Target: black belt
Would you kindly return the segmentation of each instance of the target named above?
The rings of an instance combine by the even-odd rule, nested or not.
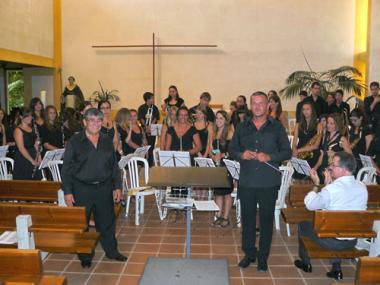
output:
[[[83,184],[90,185],[97,185],[105,183],[110,180],[98,181],[84,181],[79,179],[75,179],[79,182]]]

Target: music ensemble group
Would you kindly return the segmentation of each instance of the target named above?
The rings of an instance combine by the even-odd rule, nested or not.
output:
[[[297,121],[291,146],[287,134],[288,121],[282,109],[280,98],[273,89],[267,94],[255,91],[248,99],[240,94],[231,104],[229,112],[221,110],[214,113],[209,105],[212,96],[207,92],[202,93],[198,104],[188,110],[176,86],[170,86],[168,95],[161,107],[164,117],[159,144],[161,150],[188,151],[191,157],[209,157],[219,166],[224,166],[223,159],[230,158],[240,162],[240,178],[238,184],[238,195],[241,205],[242,239],[242,249],[245,255],[238,265],[244,269],[256,261],[258,271],[267,271],[273,228],[274,210],[281,182],[281,174],[278,167],[293,156],[307,160],[311,168],[310,178],[296,173],[295,179],[311,179],[314,185],[305,199],[306,207],[311,210],[319,209],[342,210],[366,210],[368,196],[365,185],[355,180],[354,176],[361,167],[359,154],[370,156],[379,174],[380,158],[380,90],[378,81],[370,84],[371,93],[364,101],[364,109],[358,106],[351,111],[349,105],[343,101],[343,90],[338,90],[324,99],[320,95],[321,87],[317,81],[310,88],[311,95],[302,90],[296,112]],[[70,206],[85,206],[88,220],[93,212],[96,230],[101,234],[100,242],[108,258],[126,262],[127,257],[119,253],[115,236],[116,218],[113,209],[114,203],[123,199],[120,171],[118,164],[120,157],[134,152],[138,148],[145,145],[151,145],[148,155],[149,165],[154,164],[152,151],[156,144],[156,136],[151,135],[150,125],[155,124],[160,120],[160,110],[154,103],[154,94],[146,92],[143,96],[145,103],[136,109],[121,108],[112,119],[111,104],[108,100],[97,101],[97,106],[86,100],[72,75],[63,95],[66,103],[59,115],[55,106],[44,107],[40,98],[32,98],[29,108],[13,109],[8,117],[4,111],[0,109],[0,141],[2,145],[9,145],[9,154],[15,161],[13,179],[42,179],[38,167],[44,152],[65,147],[64,162],[61,172],[66,204]],[[211,225],[217,227],[230,227],[231,194],[233,187],[231,178],[231,188],[214,190],[215,200],[220,210]],[[356,239],[321,239],[316,237],[309,222],[302,222],[299,226],[299,235],[309,236],[323,247],[334,249],[353,248],[356,244]],[[300,259],[295,261],[295,266],[309,273],[312,269],[306,249],[300,244],[299,253]],[[337,279],[343,278],[339,259],[334,259],[328,276]],[[93,255],[78,255],[83,267],[90,267]],[[259,221],[259,244],[256,248],[256,216],[257,206],[260,210]],[[316,186],[320,184],[326,185],[320,192]]]

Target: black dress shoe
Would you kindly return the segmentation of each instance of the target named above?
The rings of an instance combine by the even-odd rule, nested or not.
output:
[[[92,264],[92,261],[90,260],[82,260],[81,263],[82,268],[90,268]]]
[[[294,263],[295,266],[300,269],[304,271],[304,272],[311,273],[312,271],[312,267],[310,263],[305,263],[301,260],[295,260]]]
[[[257,270],[259,272],[267,272],[268,270],[268,266],[266,261],[259,261],[261,260],[258,261]]]
[[[247,268],[250,264],[255,262],[256,260],[256,258],[250,258],[246,256],[238,263],[239,268],[240,267],[243,268]]]
[[[327,277],[332,278],[336,280],[342,280],[343,278],[343,274],[341,270],[332,270],[326,273],[326,275]]]
[[[125,256],[119,253],[119,254],[114,257],[108,257],[107,255],[107,258],[116,260],[117,261],[124,262],[128,260],[128,257]]]

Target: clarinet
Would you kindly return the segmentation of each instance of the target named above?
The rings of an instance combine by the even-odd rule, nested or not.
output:
[[[33,128],[35,133],[37,137],[38,144],[35,159],[36,162],[41,153],[41,142],[40,135],[38,129],[37,124],[35,120],[33,120]],[[38,165],[34,165],[33,169],[32,178],[34,178],[37,172]]]

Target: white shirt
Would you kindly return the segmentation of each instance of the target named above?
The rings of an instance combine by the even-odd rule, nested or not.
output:
[[[361,182],[356,180],[354,176],[343,176],[333,181],[331,184],[326,185],[319,193],[312,191],[307,194],[304,200],[305,205],[307,209],[312,211],[315,210],[366,210],[367,208],[368,194],[366,186]]]
[[[307,194],[304,200],[305,205],[307,209],[312,211],[315,210],[366,210],[367,208],[368,192],[366,186],[361,182],[356,180],[354,176],[344,176],[335,180],[330,184],[326,185],[319,193],[312,191]],[[336,238],[340,240],[351,240],[354,238]]]

